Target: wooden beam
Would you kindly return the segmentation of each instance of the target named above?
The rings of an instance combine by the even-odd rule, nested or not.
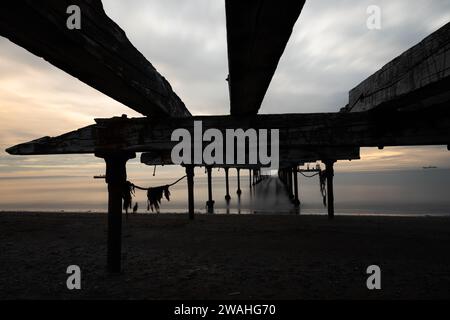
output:
[[[343,111],[356,112],[367,111],[372,109],[397,110],[410,110],[430,107],[438,103],[442,104],[450,102],[450,23],[447,24],[387,64],[382,68],[349,92],[349,104]]]
[[[320,148],[315,148],[291,150],[284,148],[282,153],[280,153],[280,167],[287,167],[291,166],[302,165],[306,162],[313,162],[332,156],[337,158],[335,159],[346,160],[360,159],[359,147],[322,147]],[[141,163],[151,166],[170,165],[174,165],[171,159],[171,150],[163,151],[161,150],[157,152],[145,152],[141,154]],[[224,168],[226,167],[238,169],[250,169],[269,168],[270,164],[266,165],[256,164],[235,164],[231,165],[223,164],[217,164],[211,165],[206,163],[202,163],[206,167],[211,166],[217,168]]]
[[[129,119],[125,118],[98,119],[96,124],[53,138],[47,137],[12,147],[6,150],[11,154],[22,155],[90,153],[121,150],[136,152],[169,152],[177,142],[171,142],[171,134],[175,128],[184,128],[193,133],[194,121],[202,121],[204,130],[214,128],[221,130],[241,128],[245,130],[249,128],[260,129],[279,129],[280,147],[280,155],[289,150],[313,150],[320,159],[327,158],[326,150],[330,153],[335,148],[347,148],[420,145],[448,145],[450,140],[450,110],[444,106],[425,113],[420,111],[402,112],[394,112],[388,117],[366,112],[354,113],[285,114],[277,115],[258,115],[250,118],[226,116],[207,116],[173,119],[169,122],[154,121],[148,118]]]
[[[270,0],[249,0],[243,1],[225,0],[226,12],[229,70],[229,83],[231,110],[231,115],[246,115],[257,114],[272,78],[292,32],[293,27],[299,16],[305,2],[301,0],[288,0],[284,1]]]
[[[305,147],[307,146],[290,148],[282,143],[282,147],[280,150],[280,168],[289,168],[298,166],[308,162],[314,162],[331,157],[341,160],[355,160],[360,159],[360,148],[356,146],[331,146]]]
[[[94,88],[129,107],[147,116],[165,116],[182,117],[191,115],[181,100],[173,91],[169,83],[157,71],[153,66],[131,43],[122,29],[107,16],[100,0],[47,0],[43,1],[23,0],[5,0],[0,2],[0,34],[15,43]],[[66,12],[69,5],[78,5],[81,10],[81,30],[69,30],[65,24],[69,16]]]

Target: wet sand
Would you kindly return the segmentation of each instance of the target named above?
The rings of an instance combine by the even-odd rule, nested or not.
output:
[[[338,217],[332,222],[321,216],[269,215],[197,215],[195,221],[188,222],[186,215],[137,215],[124,222],[123,247],[123,274],[110,275],[105,271],[106,251],[106,214],[35,213],[0,213],[0,299],[185,299],[413,299],[450,298],[450,218]],[[382,268],[382,291],[369,291],[366,287],[366,267],[374,263]],[[74,263],[82,269],[82,291],[69,291],[66,287],[66,268]]]

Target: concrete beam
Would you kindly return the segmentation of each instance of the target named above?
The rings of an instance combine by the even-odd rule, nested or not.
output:
[[[294,153],[298,150],[310,151],[319,159],[330,158],[325,154],[327,149],[333,151],[333,148],[351,148],[419,145],[448,145],[450,140],[450,110],[444,106],[425,113],[419,111],[391,113],[389,117],[366,112],[354,113],[285,114],[277,115],[258,115],[250,118],[226,116],[207,116],[173,119],[169,122],[157,121],[147,118],[138,118],[130,119],[124,118],[98,119],[96,124],[52,138],[46,137],[9,148],[7,152],[18,155],[49,154],[68,154],[120,151],[168,153],[177,142],[171,141],[171,134],[175,128],[185,128],[193,134],[195,121],[202,121],[203,129],[216,128],[223,132],[227,129],[247,128],[262,129],[279,129],[280,155]]]
[[[387,64],[382,68],[349,92],[349,105],[343,110],[349,112],[361,112],[375,109],[385,111],[406,110],[430,108],[437,104],[442,104],[450,102],[450,23],[447,24]]]
[[[250,115],[257,114],[284,50],[291,35],[293,27],[299,16],[305,2],[304,0],[287,0],[283,1],[271,0],[249,0],[243,1],[225,0],[226,12],[229,70],[230,109],[232,115]]]

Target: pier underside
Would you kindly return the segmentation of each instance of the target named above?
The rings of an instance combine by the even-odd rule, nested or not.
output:
[[[146,116],[142,118],[117,117],[108,119],[97,119],[95,124],[55,137],[45,137],[8,148],[7,152],[14,155],[92,154],[105,160],[109,196],[108,217],[108,269],[113,272],[121,271],[122,191],[127,180],[126,163],[142,151],[141,162],[150,165],[171,164],[170,153],[176,142],[170,140],[173,130],[182,128],[194,135],[194,124],[201,121],[204,130],[216,128],[222,133],[228,129],[256,129],[279,130],[280,173],[296,206],[300,204],[297,187],[298,166],[306,162],[322,161],[326,167],[321,178],[326,181],[328,216],[334,217],[333,183],[335,161],[359,159],[360,147],[412,146],[417,145],[450,145],[450,22],[404,53],[350,91],[348,104],[339,112],[303,114],[257,114],[291,33],[304,5],[304,1],[279,2],[274,0],[226,1],[226,13],[229,71],[228,84],[230,92],[230,115],[218,116],[193,116],[172,89],[169,83],[130,42],[122,29],[107,16],[100,0],[47,1],[11,0],[0,3],[0,34],[96,89]],[[67,5],[79,5],[87,18],[81,30],[75,32],[67,30],[65,22]],[[228,169],[233,168],[239,170],[249,169],[253,178],[249,183],[255,185],[264,178],[259,166],[248,164],[225,166],[227,181],[226,199],[231,197],[228,187]],[[194,219],[194,164],[186,164],[189,219]],[[209,209],[214,202],[210,196]]]

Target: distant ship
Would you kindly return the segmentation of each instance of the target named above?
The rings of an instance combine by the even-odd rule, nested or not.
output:
[[[438,167],[434,166],[424,166],[423,169],[435,169]]]

